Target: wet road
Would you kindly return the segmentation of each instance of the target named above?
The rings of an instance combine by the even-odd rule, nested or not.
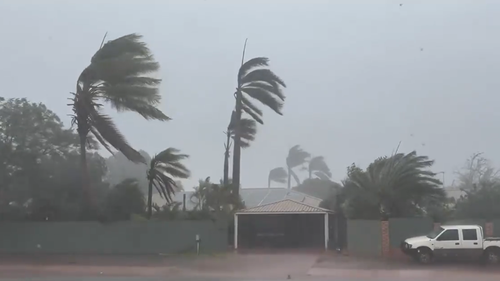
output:
[[[451,281],[498,281],[500,276],[500,267],[486,267],[475,264],[457,264],[422,266],[408,262],[371,260],[319,255],[313,253],[255,254],[244,255],[230,255],[219,257],[177,259],[166,258],[144,259],[118,259],[88,258],[84,259],[74,258],[68,263],[62,265],[60,260],[53,262],[26,262],[22,265],[20,260],[15,260],[9,263],[5,262],[0,262],[0,281],[29,281],[161,281],[171,280],[180,281],[270,281],[287,280],[289,274],[292,280],[305,281],[318,280],[323,281],[418,281],[428,280]]]

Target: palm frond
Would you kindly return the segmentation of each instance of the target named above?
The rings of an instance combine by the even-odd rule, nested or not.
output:
[[[171,197],[178,189],[177,183],[172,178],[189,178],[191,172],[180,161],[187,159],[189,156],[186,154],[182,154],[177,148],[168,148],[151,158],[150,165],[148,172],[148,179],[151,183],[158,191],[159,194],[169,202],[171,202]]]
[[[288,167],[293,168],[301,165],[304,164],[311,155],[300,147],[300,145],[295,145],[290,149],[286,160],[287,164]]]
[[[284,168],[282,167],[278,167],[273,169],[269,172],[268,180],[271,181],[282,183],[286,183],[288,174]]]
[[[316,171],[320,172],[330,178],[331,178],[332,175],[330,170],[328,166],[325,161],[324,157],[322,156],[315,156],[317,157],[313,157],[309,162],[309,166],[308,168],[310,172]]]
[[[244,63],[240,68],[238,74],[238,79],[240,80],[249,72],[253,69],[255,68],[262,67],[266,67],[270,65],[268,65],[269,59],[265,57],[258,57],[251,59]]]
[[[284,81],[269,69],[268,59],[263,57],[257,57],[249,60],[240,67],[238,74],[238,89],[241,93],[242,110],[252,117],[256,121],[263,124],[262,117],[262,111],[249,100],[251,99],[256,100],[275,111],[277,113],[282,115],[283,102],[285,98],[281,88],[286,86]]]
[[[240,121],[240,126],[241,134],[240,132],[241,140],[241,146],[242,148],[246,148],[250,146],[251,142],[255,140],[255,138],[257,131],[256,121],[251,119],[243,118]],[[234,139],[235,135],[236,125],[235,115],[235,111],[233,111],[231,116],[231,120],[229,124],[227,129],[233,139]]]
[[[159,87],[161,80],[150,76],[150,74],[159,70],[159,64],[154,58],[146,44],[141,41],[142,36],[135,34],[129,34],[107,42],[92,57],[90,65],[82,71],[77,82],[77,91],[74,95],[73,101],[74,121],[78,127],[78,131],[81,136],[92,133],[101,144],[110,152],[112,147],[120,151],[130,160],[134,162],[145,162],[142,156],[130,146],[119,132],[109,116],[98,111],[103,106],[97,102],[101,100],[108,103],[118,111],[131,111],[139,114],[146,119],[166,121],[171,119],[157,108],[161,100],[159,92]]]
[[[131,161],[135,163],[145,163],[144,157],[137,151],[130,146],[123,135],[121,134],[112,120],[109,116],[102,114],[97,111],[91,111],[89,115],[91,119],[91,130],[94,134],[99,142],[112,153],[110,149],[110,145],[117,149],[117,150],[121,152]]]

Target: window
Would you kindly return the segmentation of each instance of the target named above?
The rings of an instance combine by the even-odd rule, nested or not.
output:
[[[477,230],[475,229],[463,229],[462,232],[463,236],[463,240],[476,241],[478,240],[477,234]]]
[[[458,241],[459,239],[459,234],[457,229],[448,229],[440,235],[437,239],[439,241]]]

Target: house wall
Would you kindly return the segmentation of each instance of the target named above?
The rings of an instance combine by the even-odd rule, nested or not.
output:
[[[79,254],[156,254],[161,253],[170,254],[188,252],[194,252],[196,248],[195,235],[199,234],[201,239],[200,251],[204,253],[223,251],[227,250],[227,222],[199,221],[173,221],[151,222],[132,222],[128,221],[104,224],[97,222],[34,222],[0,223],[0,253],[21,253],[25,254],[38,253]]]

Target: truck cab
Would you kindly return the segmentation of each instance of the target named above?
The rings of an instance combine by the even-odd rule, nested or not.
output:
[[[431,263],[434,259],[474,260],[483,260],[489,263],[499,263],[500,259],[500,238],[484,238],[483,227],[476,225],[451,225],[447,226],[442,226],[426,235],[409,238],[405,240],[401,243],[401,250],[406,254],[410,256],[419,262],[425,264]]]

